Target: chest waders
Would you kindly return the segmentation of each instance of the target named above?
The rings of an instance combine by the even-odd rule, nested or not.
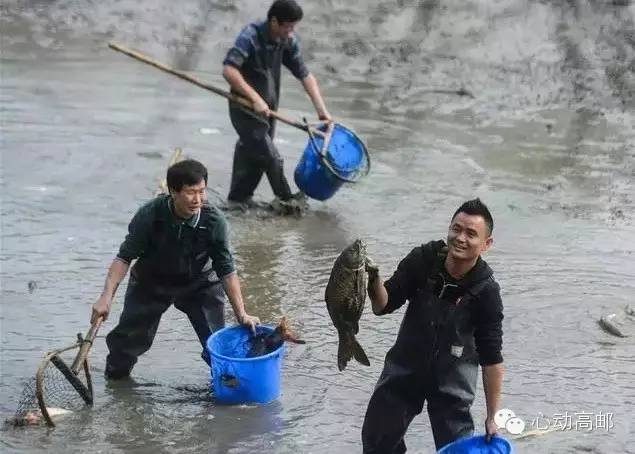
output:
[[[284,173],[283,160],[273,142],[275,130],[275,120],[262,118],[230,102],[229,109],[231,122],[239,136],[235,148],[229,196],[229,201],[244,202],[251,198],[260,181],[262,174],[266,174],[275,195],[282,200],[290,200],[291,191]],[[260,51],[253,53],[240,70],[247,83],[259,94],[272,110],[278,109],[282,57],[285,45],[278,43],[269,43],[264,35],[264,30],[256,27]]]
[[[478,363],[470,305],[480,292],[491,282],[491,278],[487,278],[467,288],[446,282],[441,271],[445,256],[438,254],[428,278],[423,276],[424,284],[418,288],[407,308],[395,344],[387,354],[384,368],[369,403],[362,431],[364,453],[406,453],[406,446],[403,438],[412,419],[421,412],[425,401],[437,450],[458,438],[473,434],[474,426],[469,410],[474,398],[478,369]]]
[[[202,357],[209,365],[209,357],[205,348],[205,343],[210,334],[224,326],[224,310],[225,295],[221,284],[210,267],[205,218],[210,215],[203,207],[198,225],[193,228],[188,226],[171,224],[169,219],[158,214],[154,222],[147,254],[136,262],[132,270],[125,296],[124,305],[118,325],[105,337],[109,352],[106,363],[106,376],[110,378],[121,378],[129,375],[139,356],[147,351],[152,345],[162,315],[172,303],[177,309],[186,314],[202,346]]]

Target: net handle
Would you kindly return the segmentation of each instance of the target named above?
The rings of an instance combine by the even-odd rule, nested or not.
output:
[[[80,368],[84,363],[95,338],[100,327],[103,321],[103,317],[99,317],[91,327],[85,337],[83,339],[79,333],[78,337],[80,345],[80,349],[71,367],[71,371],[76,375],[78,374]]]

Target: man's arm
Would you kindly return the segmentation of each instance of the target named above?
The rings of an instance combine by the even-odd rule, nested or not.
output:
[[[254,111],[264,116],[268,116],[270,112],[270,108],[262,98],[246,81],[239,70],[236,67],[226,63],[223,67],[223,76],[230,85],[232,89],[247,99],[252,102]]]
[[[489,438],[497,433],[497,426],[493,419],[500,406],[500,402],[504,372],[504,368],[503,363],[482,366],[482,375],[484,392],[486,401],[487,415],[485,425],[486,433]]]
[[[503,335],[502,327],[503,313],[503,307],[499,285],[495,283],[485,288],[471,307],[472,308],[475,325],[474,336],[480,364],[482,368],[482,377],[487,409],[487,417],[485,423],[486,434],[488,438],[496,434],[497,427],[494,421],[494,416],[499,409],[502,384],[504,372],[502,351]]]
[[[96,303],[92,306],[91,317],[91,325],[100,317],[103,317],[104,322],[108,317],[117,288],[124,278],[133,260],[141,256],[149,246],[150,233],[153,216],[153,212],[150,204],[146,204],[138,210],[128,225],[128,233],[125,239],[121,245],[117,256],[109,267],[103,291]]]
[[[104,322],[107,319],[110,312],[114,296],[119,285],[124,278],[129,268],[129,264],[121,259],[119,258],[115,258],[109,268],[106,279],[103,291],[96,303],[92,306],[91,320],[91,324],[94,324],[98,318],[103,317]]]
[[[366,266],[366,270],[368,274],[368,284],[367,289],[369,297],[371,301],[373,313],[376,315],[382,314],[388,302],[388,294],[383,281],[380,276],[378,268],[370,259]]]
[[[324,101],[322,97],[317,80],[313,75],[309,73],[306,77],[302,79],[302,84],[306,92],[310,98],[314,106],[317,113],[319,119],[325,121],[333,121],[329,113],[326,108]]]
[[[235,316],[238,322],[243,325],[249,326],[254,335],[256,331],[255,326],[261,322],[258,317],[248,315],[245,309],[239,280],[236,272],[233,272],[223,277],[223,286],[227,295]]]

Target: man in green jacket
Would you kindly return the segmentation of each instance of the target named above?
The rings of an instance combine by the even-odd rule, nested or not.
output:
[[[206,204],[207,170],[199,161],[185,160],[171,166],[166,174],[169,195],[163,194],[143,205],[131,220],[128,233],[109,269],[103,292],[92,308],[91,322],[108,317],[116,290],[134,260],[119,323],[106,337],[109,353],[106,363],[105,374],[107,378],[117,379],[129,376],[139,356],[151,347],[162,315],[171,304],[187,315],[203,348],[202,358],[209,364],[209,357],[204,344],[212,332],[224,326],[224,304],[226,292],[238,322],[254,330],[259,318],[248,315],[244,308],[240,285],[230,248],[225,218],[218,210]]]

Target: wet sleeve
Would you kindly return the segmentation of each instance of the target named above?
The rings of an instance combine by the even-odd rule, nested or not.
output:
[[[422,256],[422,247],[416,247],[400,262],[396,271],[384,284],[388,294],[388,302],[381,315],[393,312],[399,308],[415,295],[417,287],[417,275],[421,272]]]
[[[141,207],[134,216],[128,226],[128,233],[120,247],[117,257],[123,261],[129,264],[134,260],[143,255],[150,243],[152,220],[151,210],[146,207]]]
[[[498,364],[503,362],[502,351],[502,333],[503,306],[498,283],[495,282],[484,290],[476,301],[473,314],[475,329],[474,333],[476,348],[481,366],[492,365]]]
[[[220,216],[216,219],[215,225],[212,230],[210,248],[209,254],[212,260],[212,265],[214,270],[220,279],[236,271],[233,256],[230,249],[229,238],[229,231],[227,223],[224,217]]]
[[[282,61],[283,65],[291,71],[291,72],[297,79],[302,80],[309,75],[309,71],[304,62],[302,54],[300,50],[299,39],[294,35],[291,39],[290,45],[283,51]]]
[[[255,46],[256,30],[251,26],[246,26],[240,33],[232,46],[227,53],[223,61],[223,65],[230,65],[240,69],[248,58],[255,52]]]

